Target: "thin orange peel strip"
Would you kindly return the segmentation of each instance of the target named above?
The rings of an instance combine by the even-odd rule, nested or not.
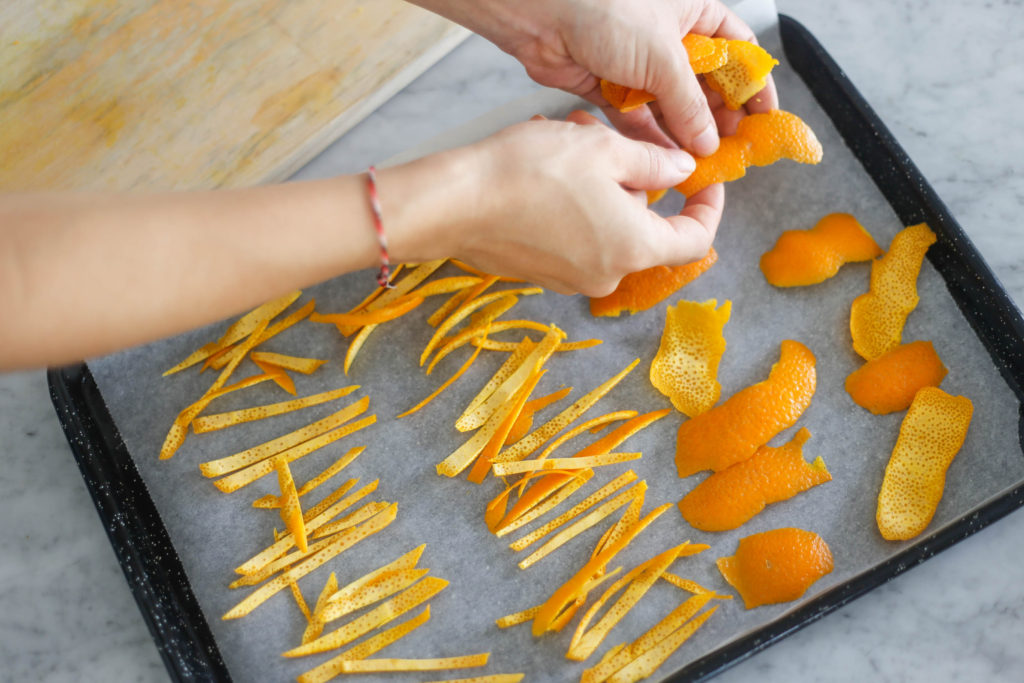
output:
[[[507,352],[514,351],[518,344],[514,342],[510,342],[474,337],[470,343],[488,350]],[[562,342],[555,348],[555,352],[564,352],[581,350],[599,345],[603,343],[601,339],[591,338],[593,339],[580,340],[569,342]],[[509,328],[517,327],[519,325],[513,325]],[[518,323],[523,321],[509,321]]]
[[[599,455],[579,457],[527,460],[494,464],[491,469],[496,476],[505,476],[527,472],[538,471],[586,469],[623,463],[641,459],[643,454],[639,452],[624,452],[620,453],[606,453]]]
[[[468,299],[463,303],[439,325],[425,347],[420,358],[420,366],[424,365],[431,352],[438,346],[451,329],[473,312],[495,301],[509,297],[515,298],[521,296],[540,294],[544,291],[538,287],[527,287],[504,290]]]
[[[803,596],[812,584],[832,571],[834,566],[832,554],[826,542],[816,533],[791,527],[771,530],[741,538],[735,555],[718,559],[717,565],[725,580],[738,591],[748,610],[759,606],[793,601]]]
[[[308,549],[307,538],[307,533],[304,523],[298,495],[290,469],[286,460],[277,456],[274,460],[274,465],[277,472],[280,491],[280,515],[295,544],[301,552],[305,553]]]
[[[916,341],[898,346],[867,362],[848,376],[844,386],[855,403],[876,415],[885,414],[908,409],[919,389],[929,386],[938,387],[948,372],[930,341]]]
[[[717,403],[720,396],[721,386],[717,379],[718,366],[726,348],[723,330],[731,315],[731,301],[726,300],[719,308],[715,299],[701,303],[682,301],[667,308],[665,324],[659,347],[650,369],[650,380],[653,386],[670,399],[676,409],[691,418],[705,412]]]
[[[250,354],[250,360],[267,363],[284,369],[302,373],[303,374],[311,374],[328,361],[325,360],[299,357],[272,352],[258,351],[252,351]]]
[[[191,424],[193,431],[198,434],[217,430],[244,423],[268,418],[331,401],[345,396],[360,388],[358,384],[327,391],[297,399],[271,404],[204,416],[196,417]]]
[[[656,266],[629,274],[622,278],[612,294],[588,300],[591,316],[619,316],[624,310],[632,314],[650,309],[699,277],[718,261],[718,252],[712,247],[705,256],[694,262],[680,266]]]
[[[506,445],[517,441],[528,433],[532,425],[535,413],[564,398],[572,391],[572,387],[564,387],[561,389],[544,396],[528,401],[524,405],[505,440]]]
[[[519,529],[542,516],[566,500],[593,477],[593,470],[582,470],[578,476],[571,479],[543,502],[539,503],[507,523],[502,523],[493,529],[496,536],[501,537]]]
[[[504,416],[498,428],[490,437],[487,443],[474,463],[467,480],[473,483],[482,484],[491,468],[491,462],[502,446],[507,440],[508,435],[523,409],[536,386],[547,370],[535,369],[525,382],[510,399],[512,407]]]
[[[482,347],[477,347],[463,365],[436,389],[413,407],[396,416],[396,419],[401,419],[419,411],[427,405],[462,376],[472,365],[477,358]]]
[[[760,260],[760,267],[767,281],[775,287],[807,286],[822,282],[834,276],[845,263],[871,261],[883,252],[870,234],[850,213],[833,213],[825,216],[811,230],[788,230],[782,233],[772,249],[763,254]]]
[[[407,659],[377,659],[343,660],[340,665],[341,673],[393,672],[398,671],[428,671],[465,668],[472,668],[486,666],[490,653],[477,654],[443,658]]]

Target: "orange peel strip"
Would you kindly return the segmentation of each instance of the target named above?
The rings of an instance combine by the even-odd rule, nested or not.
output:
[[[509,356],[470,402],[463,414],[467,414],[473,411],[489,397],[499,385],[505,381],[512,373],[516,371],[536,345],[527,336],[517,346]]]
[[[317,616],[326,600],[331,595],[336,591],[338,586],[336,574],[332,571],[325,585],[321,591],[315,604],[312,615],[308,620],[307,626],[303,633],[301,643],[309,642],[317,638],[322,633],[323,627],[323,623],[318,621]]]
[[[593,477],[593,470],[582,470],[578,476],[571,479],[548,498],[512,520],[507,524],[497,527],[493,530],[496,536],[501,537],[515,531],[550,511],[566,500]]]
[[[371,303],[384,293],[389,290],[385,288],[376,287],[361,301],[349,310],[348,313],[355,313],[363,310]],[[391,282],[394,283],[396,279],[406,265],[400,262],[392,271],[390,275]]]
[[[360,415],[368,409],[369,397],[363,398],[322,419],[276,438],[232,455],[200,464],[199,469],[205,477],[214,477],[231,472],[260,461],[326,433],[342,425]]]
[[[342,326],[349,326],[360,327],[370,324],[379,324],[393,320],[402,316],[419,306],[425,300],[421,297],[405,296],[388,306],[381,307],[371,311],[356,313],[344,313],[326,314],[314,313],[309,318],[311,322],[326,323]]]
[[[427,367],[426,374],[431,374],[438,363],[449,354],[470,342],[475,338],[483,336],[489,328],[495,332],[503,330],[527,327],[547,332],[548,326],[530,321],[512,321],[492,322],[498,317],[506,312],[518,302],[518,297],[512,296],[500,298],[482,309],[468,327],[445,341]]]
[[[747,41],[729,39],[726,43],[727,55],[726,62],[705,74],[705,81],[710,89],[720,94],[728,109],[737,110],[765,87],[768,75],[779,62],[760,46]]]
[[[801,598],[812,584],[833,570],[833,557],[827,544],[820,536],[812,532],[796,528],[780,528],[741,538],[734,556],[720,558],[716,563],[725,580],[738,591],[748,610],[763,605],[788,602]]]
[[[335,539],[331,538],[317,539],[310,543],[306,552],[297,550],[282,556],[269,563],[255,573],[239,577],[229,584],[230,589],[256,585],[262,583],[273,575],[294,565],[301,561],[313,556],[328,546]],[[291,536],[287,531],[279,535],[275,531],[275,538],[280,539]]]
[[[565,608],[585,594],[584,590],[594,577],[604,573],[607,564],[640,533],[672,505],[666,504],[653,510],[614,543],[610,545],[595,557],[591,559],[571,578],[556,590],[546,602],[542,604],[534,618],[531,630],[534,636],[539,637],[552,628],[554,621]]]
[[[337,474],[341,471],[359,455],[360,451],[355,453],[347,453],[343,455],[317,475],[298,488],[298,494],[300,497],[306,495]]]
[[[427,321],[429,325],[436,328],[444,319],[465,302],[478,295],[497,282],[499,278],[492,276],[487,276],[479,283],[472,288],[459,291],[455,293],[443,304],[428,317]]]
[[[628,274],[623,278],[611,294],[589,300],[590,314],[595,317],[608,316],[619,316],[624,310],[632,314],[650,309],[699,277],[718,261],[718,253],[712,247],[702,259],[680,266],[657,266]]]
[[[916,307],[919,300],[916,284],[925,255],[928,249],[938,238],[925,222],[905,228],[894,237],[886,254],[872,263],[869,291],[855,298],[851,306],[850,327],[854,350],[867,361],[876,358],[900,344],[904,325],[908,316]]]
[[[717,309],[717,300],[712,299],[702,303],[683,301],[667,308],[665,323],[659,347],[650,369],[650,381],[657,390],[669,398],[676,409],[691,418],[705,412],[716,404],[720,396],[721,386],[717,379],[718,366],[726,348],[726,341],[722,332],[731,315],[731,301],[727,300]]]
[[[448,582],[437,577],[428,576],[366,613],[329,633],[315,640],[283,653],[284,657],[296,657],[323,652],[342,646],[410,611],[433,597],[447,586]]]
[[[346,351],[343,366],[344,375],[347,375],[359,351],[365,343],[370,334],[376,329],[377,324],[369,324],[362,327],[350,343]]]
[[[280,515],[295,544],[301,552],[305,553],[308,549],[307,538],[307,533],[304,523],[298,495],[288,463],[284,458],[274,457],[274,466],[277,472],[280,491]]]
[[[648,677],[652,674],[680,647],[697,631],[719,607],[713,606],[703,613],[689,621],[639,656],[608,679],[609,683],[633,683]]]
[[[296,582],[291,582],[289,587],[298,607],[302,613],[307,622],[311,619],[311,614],[308,606]]]
[[[493,302],[503,298],[533,295],[543,293],[543,289],[536,287],[528,287],[503,290],[469,299],[462,304],[438,326],[434,333],[421,354],[419,366],[424,365],[431,352],[436,348],[452,328],[473,312]]]
[[[260,345],[305,319],[315,311],[315,300],[310,300],[299,309],[271,325],[269,325],[265,331],[259,335],[255,345]],[[239,354],[239,347],[223,348],[224,353],[211,356],[204,368],[208,365],[219,371]]]
[[[639,519],[644,503],[643,498],[635,498],[620,517],[618,521],[609,528],[606,531],[598,541],[591,553],[590,557],[592,558],[599,554],[602,550],[617,539],[636,523]]]
[[[312,534],[314,539],[328,536],[353,526],[377,514],[388,506],[390,503],[380,502],[371,502],[365,504],[348,514],[331,522],[327,523],[320,527]]]
[[[516,349],[517,343],[489,339],[473,338],[470,343],[488,350],[507,352]],[[555,352],[561,352],[581,350],[602,344],[604,342],[599,339],[588,339],[571,342],[562,342],[555,348]]]
[[[491,467],[491,462],[507,439],[507,435],[518,418],[527,401],[546,371],[538,367],[510,399],[512,407],[504,416],[501,423],[492,435],[476,460],[467,478],[470,482],[480,484],[484,481]]]
[[[362,307],[361,311],[370,312],[387,307],[406,295],[425,280],[444,264],[445,259],[437,260],[423,263],[413,268],[399,281],[393,283],[393,287],[385,291]],[[338,328],[341,334],[348,336],[355,332],[359,328],[355,326],[343,325]]]
[[[816,387],[815,357],[807,347],[797,341],[785,340],[781,343],[779,361],[773,365],[767,379],[741,390],[719,405],[682,423],[677,434],[676,463],[679,477],[686,477],[703,470],[710,469],[717,472],[752,456],[759,447],[796,422],[810,403]]]
[[[483,676],[466,678],[452,679],[447,679],[443,681],[432,681],[427,683],[519,683],[524,678],[525,674],[521,673],[512,673],[510,674],[494,674]]]
[[[269,375],[274,382],[280,387],[293,396],[296,395],[296,388],[292,379],[282,368],[272,364],[257,360],[251,361],[265,373]]]
[[[196,417],[191,424],[193,431],[198,434],[217,430],[247,422],[264,419],[331,401],[345,396],[360,388],[358,384],[345,387],[287,401],[205,416]]]
[[[303,520],[312,524],[315,519],[314,529],[319,530],[327,521],[376,490],[380,480],[374,480],[346,497],[342,498],[349,489],[347,483],[332,493],[307,511]],[[360,454],[361,450],[351,452],[346,456],[353,459]],[[328,510],[333,514],[327,515]]]
[[[365,523],[330,538],[328,544],[319,551],[257,589],[226,613],[222,618],[226,620],[238,618],[246,615],[289,584],[304,576],[355,544],[384,528],[393,521],[397,513],[397,505],[392,504],[389,508]]]
[[[559,473],[546,474],[534,473],[527,475],[514,486],[509,487],[488,506],[488,526],[494,533],[517,520],[540,505],[576,477],[581,476],[581,472],[569,473]],[[503,505],[500,509],[501,515],[498,515],[498,509],[492,509],[492,505],[497,501],[504,499],[506,505],[510,493],[517,487],[523,487],[532,477],[540,477],[537,482],[522,494],[510,511],[505,514]]]
[[[624,452],[620,453],[605,453],[600,455],[579,457],[528,460],[493,464],[492,469],[496,476],[505,476],[535,471],[545,471],[554,470],[569,471],[577,469],[590,469],[597,467],[623,463],[641,459],[643,454],[639,452]]]
[[[496,620],[496,625],[500,628],[507,628],[521,624],[531,620],[535,617],[541,606],[539,605],[518,612],[504,616]]]
[[[181,362],[163,373],[164,377],[188,368],[204,360],[250,335],[253,331],[263,323],[270,320],[288,307],[301,296],[302,291],[294,291],[265,303],[250,311],[231,324],[221,337],[217,341],[205,345],[191,354]]]
[[[762,446],[750,458],[709,476],[688,493],[678,504],[684,519],[697,529],[710,532],[724,531],[737,528],[757,515],[769,504],[786,500],[808,489],[831,480],[831,476],[820,457],[809,463],[804,460],[802,446],[812,436],[806,428],[801,428],[789,442],[781,447]]]
[[[371,425],[376,422],[376,415],[370,415],[350,424],[344,425],[280,453],[290,463],[331,443]],[[221,491],[225,493],[231,493],[257,480],[272,471],[268,460],[262,460],[214,481],[214,485]]]
[[[393,672],[400,671],[428,671],[465,668],[472,668],[486,666],[490,652],[477,654],[443,658],[407,659],[376,659],[346,660],[342,661],[340,667],[342,673]]]
[[[775,287],[807,286],[822,282],[834,276],[845,263],[869,261],[883,253],[873,238],[854,216],[847,213],[833,213],[825,216],[810,230],[788,230],[782,233],[773,247],[760,258],[760,267],[767,281]]]
[[[530,555],[518,563],[519,568],[525,570],[583,532],[597,524],[620,508],[629,504],[636,499],[645,497],[647,485],[645,481],[640,481],[630,488],[617,495],[574,522],[556,534]]]
[[[453,258],[448,261],[458,268],[468,273],[482,277],[496,277],[491,274],[487,273],[472,266],[458,259]],[[498,281],[502,281],[515,283],[526,282],[522,279],[504,276],[497,276]]]
[[[421,544],[392,561],[354,580],[342,588],[336,590],[325,599],[325,604],[332,601],[345,600],[356,596],[367,586],[384,576],[397,572],[415,569],[425,549],[425,544]]]
[[[472,365],[478,356],[481,349],[478,346],[463,365],[450,377],[429,395],[411,408],[396,416],[396,420],[412,414],[418,411],[427,405],[462,376]]]
[[[847,377],[844,387],[855,403],[876,415],[885,414],[908,409],[919,389],[929,386],[938,387],[948,372],[930,341],[916,341],[897,346],[866,363]]]
[[[304,673],[297,678],[297,683],[324,683],[332,679],[341,673],[341,662],[366,658],[395,642],[428,621],[430,617],[430,608],[428,604],[417,616],[389,628],[336,656],[311,670]]]
[[[478,284],[482,281],[482,277],[472,276],[456,276],[436,279],[409,292],[405,297],[420,297],[424,298],[432,296],[465,290]]]
[[[253,351],[250,355],[250,359],[256,362],[268,363],[277,367],[309,375],[328,361],[311,358],[304,358],[271,352]]]
[[[899,435],[886,468],[878,498],[876,517],[879,530],[885,540],[906,540],[916,536],[926,529],[933,517],[943,494],[947,469],[961,448],[967,433],[973,413],[973,402],[964,396],[953,396],[935,387],[925,387],[917,393],[901,425]]]
[[[500,453],[493,461],[498,462],[506,462],[526,458],[545,442],[576,419],[591,407],[614,387],[639,364],[639,357],[621,371],[579,399],[543,425]]]
[[[563,387],[562,389],[532,400],[524,404],[523,408],[505,439],[504,444],[512,444],[527,434],[532,426],[534,414],[565,397],[572,391],[572,387]]]
[[[363,585],[359,591],[352,595],[346,596],[334,596],[328,602],[321,615],[321,619],[326,623],[333,621],[362,608],[389,597],[413,584],[429,572],[427,568],[420,568],[388,572]]]
[[[630,420],[637,417],[637,410],[622,410],[608,413],[591,419],[561,434],[543,450],[537,459],[542,460],[546,459],[559,448],[567,442],[585,432],[591,431],[596,428],[621,420]],[[609,452],[613,447],[619,445],[626,437],[622,437],[618,441],[601,439],[595,442],[575,455],[591,455]]]
[[[749,114],[739,122],[736,134],[721,138],[718,150],[709,156],[696,159],[696,169],[686,180],[674,187],[687,198],[713,184],[743,178],[749,165],[767,166],[785,157],[799,163],[818,164],[823,156],[822,146],[809,126],[794,114],[781,110],[773,110],[765,113]]]

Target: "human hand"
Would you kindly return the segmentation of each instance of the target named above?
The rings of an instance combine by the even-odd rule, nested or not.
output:
[[[689,33],[757,42],[752,30],[718,0],[520,0],[511,3],[498,0],[414,0],[471,28],[520,60],[531,77],[539,83],[573,92],[602,107],[609,120],[627,136],[666,146],[677,144],[703,157],[717,150],[719,135],[716,124],[731,133],[740,115],[723,108],[719,95],[705,91],[691,69],[681,39]],[[623,114],[608,105],[600,93],[600,78],[655,94],[659,102]],[[779,105],[771,78],[763,91],[750,100],[747,111],[766,111]]]
[[[689,198],[681,215],[664,218],[647,209],[645,190],[669,187],[682,181],[693,170],[693,158],[684,151],[631,140],[604,126],[588,113],[574,112],[566,122],[538,120],[513,126],[479,143],[443,155],[444,169],[421,169],[425,175],[445,174],[451,181],[444,184],[451,196],[442,225],[409,238],[419,246],[395,245],[421,259],[455,255],[488,272],[524,278],[558,292],[602,296],[612,292],[624,275],[656,265],[689,263],[707,254],[721,216],[724,194],[719,184]]]

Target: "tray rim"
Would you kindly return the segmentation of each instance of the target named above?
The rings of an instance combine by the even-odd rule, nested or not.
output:
[[[85,363],[47,370],[51,399],[68,442],[131,590],[172,681],[232,681],[164,525]],[[1024,317],[939,197],[842,70],[807,28],[788,15],[778,14],[783,47],[793,65],[904,224],[926,221],[940,233],[940,243],[927,254],[942,276],[959,307],[1021,403],[1020,439],[1024,445],[1024,355],[1009,352],[1008,342],[1024,340]],[[804,605],[666,675],[664,682],[703,681],[746,659],[1024,506],[1023,482],[961,516],[958,520],[910,545],[887,560],[814,597]],[[871,131],[867,144],[853,145],[834,114],[842,108],[853,123]],[[814,73],[800,69],[790,50],[798,44],[816,59]],[[838,89],[841,102],[822,100],[811,80],[826,82]],[[971,280],[980,281],[987,299],[980,302],[970,294],[978,285],[956,276],[966,264]],[[871,154],[881,153],[884,164],[871,163]],[[137,538],[141,533],[148,545],[139,545]],[[996,319],[985,314],[994,308]]]

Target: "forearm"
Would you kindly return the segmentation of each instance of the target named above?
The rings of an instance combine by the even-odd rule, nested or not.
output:
[[[363,175],[332,179],[229,191],[136,196],[43,195],[0,198],[0,321],[0,369],[68,362],[163,337],[221,319],[285,292],[380,263]],[[378,184],[393,258],[397,261],[443,257],[450,246],[441,218],[454,222],[460,173],[447,166],[460,163],[450,155],[380,172]],[[424,185],[443,173],[454,177],[448,192],[431,191]]]

